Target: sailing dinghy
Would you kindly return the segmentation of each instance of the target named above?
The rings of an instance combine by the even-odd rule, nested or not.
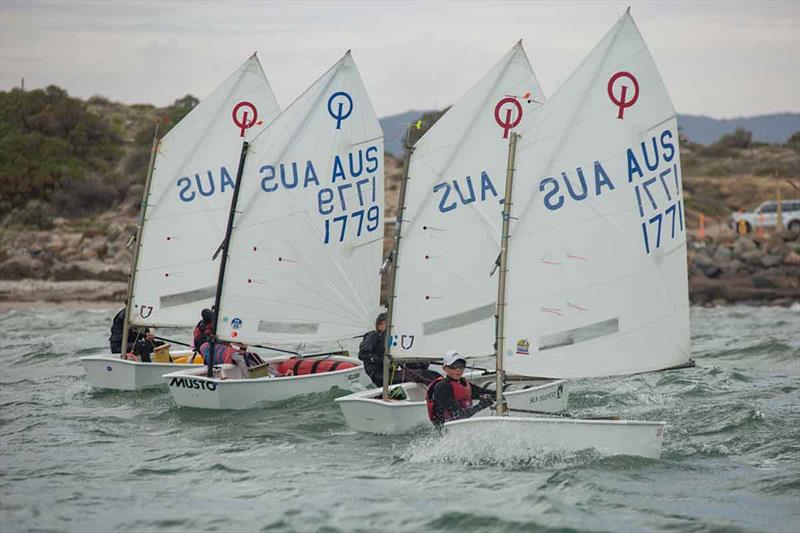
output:
[[[155,138],[146,182],[129,283],[123,338],[127,339],[128,327],[192,327],[198,322],[201,309],[213,305],[218,263],[212,259],[224,236],[236,168],[235,155],[243,139],[262,130],[281,112],[258,59],[254,54],[159,141]],[[186,364],[192,357],[192,351],[178,351],[157,357],[150,363],[127,360],[113,354],[80,358],[92,387],[129,390],[163,385],[162,375]]]
[[[690,354],[686,238],[676,113],[655,64],[629,12],[625,13],[546,105],[519,128],[520,138],[512,134],[509,152],[509,201],[505,207],[500,291],[498,301],[498,369],[513,375],[582,378],[628,375],[691,366]],[[595,419],[529,417],[503,406],[503,389],[498,390],[498,416],[447,422],[445,439],[477,445],[487,439],[529,448],[531,453],[593,449],[602,454],[660,457],[666,422]]]
[[[446,351],[453,349],[472,357],[490,356],[494,353],[497,276],[491,274],[492,263],[500,248],[501,216],[508,133],[544,102],[543,93],[520,41],[473,87],[442,116],[408,152],[401,189],[390,275],[390,292],[385,369],[393,362],[440,360]],[[425,403],[426,384],[404,383],[349,395],[336,400],[351,428],[365,432],[395,434],[431,426]],[[529,379],[508,384],[507,399],[516,408],[547,412],[565,410],[568,399],[565,381],[553,379]],[[497,380],[493,372],[483,376],[474,373],[470,379],[482,386]]]
[[[271,126],[242,148],[240,164],[220,268],[214,329],[220,342],[242,344],[255,348],[283,347],[295,352],[295,356],[274,356],[265,360],[270,372],[262,376],[242,375],[241,369],[227,363],[216,369],[190,369],[163,376],[177,405],[211,409],[243,409],[262,403],[335,388],[347,390],[361,388],[369,382],[360,360],[334,354],[349,347],[372,325],[379,310],[380,270],[383,236],[383,134],[355,64],[349,52],[274,120]]]

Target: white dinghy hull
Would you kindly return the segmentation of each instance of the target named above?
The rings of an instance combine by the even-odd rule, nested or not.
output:
[[[102,356],[88,356],[80,357],[87,379],[93,388],[103,389],[126,390],[130,391],[139,390],[146,388],[164,386],[164,381],[162,376],[166,373],[173,372],[177,369],[189,369],[201,367],[204,365],[171,363],[150,363],[125,360],[115,355],[104,355]],[[191,351],[172,352],[173,357],[187,356],[192,355]]]
[[[178,406],[205,409],[224,409],[239,410],[253,407],[260,403],[280,401],[300,395],[326,392],[333,388],[348,390],[357,390],[362,389],[371,382],[359,360],[349,357],[335,356],[324,359],[358,364],[358,366],[329,372],[282,377],[235,378],[206,377],[206,368],[174,372],[162,376],[175,402]],[[221,365],[223,374],[237,372],[234,365]]]
[[[409,400],[391,400],[385,403],[382,399],[382,389],[378,388],[362,392],[358,392],[336,399],[350,428],[362,432],[381,434],[401,434],[432,427],[428,417],[425,399],[426,387],[415,383],[403,383],[390,387],[390,389],[403,388]],[[568,391],[564,380],[548,380],[537,385],[533,381],[533,386],[520,390],[509,390],[504,396],[512,408],[551,412],[560,412],[566,410],[568,399]],[[483,385],[482,381],[494,380],[494,376],[472,380]],[[474,416],[488,416],[493,412],[487,409]]]
[[[514,454],[527,453],[533,455],[550,452],[562,453],[576,452],[587,449],[593,449],[605,456],[625,455],[659,459],[661,454],[665,422],[548,418],[533,418],[504,416],[474,417],[473,418],[449,422],[445,426],[446,431],[443,437],[449,441],[462,443],[481,451],[485,447],[489,453],[500,444],[514,448]]]

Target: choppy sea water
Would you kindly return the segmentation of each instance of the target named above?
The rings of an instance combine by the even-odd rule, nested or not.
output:
[[[245,412],[209,412],[175,407],[166,389],[134,393],[92,390],[84,379],[78,356],[104,352],[112,310],[14,310],[0,316],[0,531],[172,531],[195,530],[258,531],[528,531],[799,531],[800,519],[800,309],[731,307],[692,310],[692,339],[697,368],[622,379],[572,381],[570,411],[580,414],[614,414],[669,423],[661,461],[628,457],[602,458],[590,451],[564,456],[520,456],[500,443],[491,456],[471,456],[468,449],[446,449],[430,434],[395,437],[370,436],[350,431],[333,399],[342,392],[297,398]]]

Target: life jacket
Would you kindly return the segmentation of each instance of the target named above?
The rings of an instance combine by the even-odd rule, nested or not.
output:
[[[209,338],[211,333],[212,325],[209,321],[207,324],[204,320],[201,320],[195,327],[193,331],[193,341],[195,349],[199,349]]]
[[[213,364],[217,365],[222,364],[233,364],[233,354],[239,351],[229,345],[217,342],[214,347],[214,353]],[[203,356],[204,360],[204,364],[208,364],[209,360],[210,346],[210,342],[204,342],[201,346],[199,351]]]
[[[328,372],[352,368],[359,366],[355,363],[325,359],[303,359],[291,358],[279,364],[278,373],[283,376],[290,375],[296,376]]]
[[[440,382],[445,381],[446,377],[439,377],[428,386],[425,396],[429,420],[434,423],[450,420],[454,415],[448,410],[438,414],[433,397],[434,391],[436,387]],[[460,381],[449,379],[447,381],[452,389],[454,399],[460,409],[467,409],[472,407],[472,393],[470,383],[465,380]]]

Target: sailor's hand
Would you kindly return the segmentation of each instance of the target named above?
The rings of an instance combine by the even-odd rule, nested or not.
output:
[[[495,403],[495,399],[492,397],[488,395],[484,395],[480,397],[480,403],[485,407],[493,406]]]

